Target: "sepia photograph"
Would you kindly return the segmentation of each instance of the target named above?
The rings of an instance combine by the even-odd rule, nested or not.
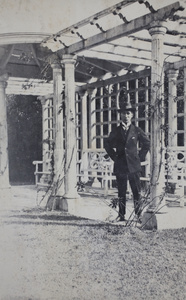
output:
[[[186,300],[186,0],[122,0],[0,0],[0,287],[0,300]]]

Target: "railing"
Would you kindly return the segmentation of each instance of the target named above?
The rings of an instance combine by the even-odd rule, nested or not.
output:
[[[45,156],[47,156],[47,158],[45,161],[41,161],[37,160],[38,161],[33,161],[33,163],[35,166],[35,173],[34,171],[35,179],[35,183],[37,187],[48,187],[51,181],[52,173],[51,160],[52,162],[51,156],[53,152],[49,151],[46,151]]]
[[[47,181],[49,181],[48,179],[51,174],[51,171],[43,171],[42,169],[43,165],[43,161],[33,161],[33,163],[35,166],[35,173],[34,171],[35,179],[35,184],[38,185],[41,183],[41,177],[44,175],[46,175]],[[45,182],[46,185],[46,180],[44,180]],[[43,183],[44,185],[44,182]]]
[[[186,151],[185,147],[169,147],[166,149],[165,156],[165,181],[167,189],[169,196],[178,201],[183,208],[184,204],[185,191],[186,183]]]
[[[82,159],[77,163],[78,167],[77,176],[79,180],[85,183],[92,180],[92,187],[101,187],[104,191],[104,195],[108,194],[109,189],[113,189],[116,178],[113,174],[113,162],[108,156],[104,150],[95,149],[97,150],[88,149],[82,152]],[[185,147],[168,147],[165,152],[165,172],[166,198],[172,201],[177,201],[180,206],[184,206],[184,200],[186,192],[186,151]],[[35,174],[35,182],[37,186],[47,186],[51,178],[52,171],[49,167],[47,171],[43,171],[43,161],[34,161],[33,163],[36,167],[34,174]],[[141,163],[144,169],[143,175],[140,180],[147,182],[150,181],[149,163],[147,158],[147,161]],[[48,163],[50,164],[51,159]]]
[[[115,175],[113,173],[113,162],[111,159],[104,150],[100,150],[98,149],[94,150],[90,149],[86,149],[88,150],[83,151],[81,160],[79,163],[79,169],[78,176],[81,181],[86,183],[87,182],[91,179],[93,180],[92,185],[92,187],[100,187],[104,189],[104,196],[108,195],[108,190],[114,188],[113,184],[116,179]],[[149,164],[146,160],[140,164],[145,167],[144,177],[143,175],[140,179],[143,181],[149,181],[149,172],[147,171]]]

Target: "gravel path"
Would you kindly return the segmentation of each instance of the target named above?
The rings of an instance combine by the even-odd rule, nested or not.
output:
[[[75,217],[59,212],[46,212],[32,209],[25,211],[7,211],[1,212],[0,233],[0,300],[110,300],[136,300],[146,299],[171,300],[186,300],[186,229],[168,230],[152,232],[115,225]]]

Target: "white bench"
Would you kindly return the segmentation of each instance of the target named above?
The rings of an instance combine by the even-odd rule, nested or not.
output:
[[[91,177],[94,180],[92,184],[92,187],[100,187],[104,189],[104,195],[107,196],[108,194],[109,188],[112,188],[113,182],[116,178],[114,174],[113,173],[113,162],[110,157],[109,157],[105,151],[97,149],[97,150],[88,149],[88,150],[82,152],[82,158],[80,162],[79,163],[79,169],[78,176],[80,180],[86,183]],[[141,166],[145,166],[145,174],[149,174],[147,173],[147,169],[149,165],[148,161],[141,162]],[[139,178],[143,181],[147,182],[150,180],[148,176],[147,176]]]
[[[168,187],[172,187],[173,190],[171,194],[168,190],[166,195],[166,199],[171,205],[171,201],[173,203],[177,203],[180,207],[184,207],[186,201],[185,197],[186,189],[186,151],[185,147],[168,147],[165,152],[166,156],[165,171],[165,183],[168,189]]]
[[[39,188],[47,188],[49,186],[52,174],[52,170],[50,169],[47,171],[43,171],[43,161],[41,161],[37,160],[39,161],[34,161],[32,162],[35,167],[35,173],[34,171],[35,179],[35,183],[38,189]]]

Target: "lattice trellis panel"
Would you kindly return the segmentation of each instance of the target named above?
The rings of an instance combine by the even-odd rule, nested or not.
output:
[[[130,100],[132,104],[136,107],[136,112],[134,118],[134,123],[138,126],[142,128],[145,132],[150,134],[150,119],[149,115],[150,95],[150,76],[143,77],[112,84],[97,88],[95,96],[89,99],[89,104],[88,108],[89,112],[89,121],[88,125],[89,129],[89,139],[88,148],[92,148],[103,149],[103,143],[104,139],[114,127],[118,125],[119,119],[118,109],[123,101]]]
[[[175,133],[177,134],[177,145],[180,146],[184,146],[186,143],[186,106],[184,97],[184,93],[186,96],[186,84],[185,80],[186,74],[186,69],[180,69],[179,72],[177,83],[177,99],[175,99],[177,102],[177,112],[174,113],[177,113],[177,128]]]

